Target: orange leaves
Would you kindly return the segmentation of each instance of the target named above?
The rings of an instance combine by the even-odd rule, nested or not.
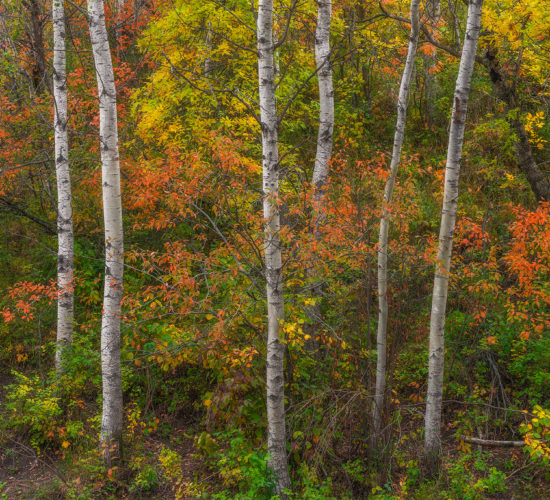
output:
[[[549,202],[542,202],[533,213],[518,207],[512,209],[517,219],[510,227],[513,237],[512,245],[503,259],[517,279],[519,284],[517,291],[523,296],[539,301],[540,305],[549,303],[549,296],[543,284],[550,276],[550,206]]]
[[[5,322],[7,323],[11,321],[15,318],[15,316],[12,312],[7,309],[4,309],[4,310],[0,312]]]
[[[10,288],[8,294],[13,303],[14,311],[7,308],[0,312],[5,322],[9,322],[19,317],[25,321],[29,321],[33,319],[36,306],[41,300],[46,300],[50,303],[57,298],[58,293],[56,282],[52,280],[48,285],[44,285],[25,281],[20,282]]]
[[[434,55],[435,51],[435,48],[430,44],[423,44],[418,47],[418,52],[426,56],[430,56]]]

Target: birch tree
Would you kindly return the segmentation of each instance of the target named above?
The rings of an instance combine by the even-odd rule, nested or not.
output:
[[[468,16],[465,36],[455,90],[446,164],[443,204],[434,282],[430,325],[428,386],[425,419],[425,438],[424,449],[428,465],[433,471],[437,470],[441,445],[440,431],[444,368],[444,340],[445,318],[453,239],[457,212],[460,165],[471,79],[474,67],[481,22],[482,0],[469,0]]]
[[[105,236],[105,270],[104,295],[101,334],[101,353],[103,396],[101,435],[101,442],[104,447],[105,464],[109,464],[120,457],[122,428],[122,392],[120,354],[120,320],[123,279],[123,229],[121,199],[117,120],[116,91],[108,35],[106,28],[103,0],[88,0],[89,27],[94,59],[98,89],[100,118],[100,143],[102,170],[102,186]]]
[[[312,177],[313,193],[313,236],[317,241],[320,237],[320,230],[326,215],[325,201],[326,188],[329,172],[329,163],[332,152],[334,121],[334,93],[332,75],[330,37],[332,10],[332,0],[319,0],[318,4],[317,21],[315,36],[315,56],[319,93],[319,125],[316,150],[315,164]],[[316,258],[309,272],[313,280],[312,289],[312,294],[315,298],[321,295],[321,283],[317,280],[316,271]],[[320,307],[319,302],[307,307],[307,313],[315,326],[320,318]],[[312,350],[316,344],[316,333],[313,331],[312,340],[306,345]]]
[[[280,329],[284,316],[282,261],[280,238],[280,217],[277,205],[279,189],[278,120],[275,96],[275,73],[273,33],[273,0],[260,0],[258,5],[257,24],[257,41],[260,115],[262,139],[263,214],[265,219],[264,234],[264,251],[268,317],[267,354],[267,408],[268,430],[268,451],[270,455],[270,466],[276,477],[276,492],[282,498],[287,498],[283,490],[291,488],[287,462],[284,393],[284,346],[280,340]]]
[[[74,299],[73,284],[73,267],[74,255],[71,184],[69,165],[69,155],[67,125],[67,91],[66,68],[66,38],[64,4],[63,0],[53,0],[52,5],[53,31],[53,86],[54,108],[54,141],[58,204],[57,213],[58,252],[57,267],[58,294],[57,315],[57,339],[55,363],[57,373],[61,373],[63,369],[63,360],[65,348],[71,344],[73,333]]]
[[[315,56],[318,80],[320,112],[315,164],[312,178],[314,211],[314,234],[318,239],[320,226],[325,215],[324,200],[329,171],[329,163],[332,151],[334,122],[334,89],[333,89],[330,42],[331,17],[332,13],[332,0],[318,0],[318,13],[315,37]]]
[[[417,49],[419,30],[419,8],[420,0],[412,0],[410,9],[411,21],[411,28],[406,61],[401,80],[397,108],[397,120],[395,129],[392,155],[390,165],[390,173],[385,186],[382,213],[379,232],[378,257],[378,279],[379,311],[377,335],[377,361],[375,394],[373,408],[374,442],[378,441],[380,435],[385,394],[388,309],[387,293],[388,287],[387,265],[388,257],[388,236],[390,221],[390,206],[392,201],[395,182],[401,157],[401,152],[404,139],[408,100]]]

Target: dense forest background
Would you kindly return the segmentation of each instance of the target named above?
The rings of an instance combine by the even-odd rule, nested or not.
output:
[[[221,0],[105,0],[106,45],[100,45],[102,0],[3,0],[0,6],[0,411],[0,494],[4,498],[185,498],[416,499],[550,498],[550,417],[550,7],[548,0],[423,1],[275,0],[272,22],[261,26],[270,1]],[[434,327],[434,268],[449,286],[444,312],[445,360],[441,414],[434,449],[426,438],[430,332]],[[109,179],[104,172],[118,173],[118,161],[103,128],[110,124],[118,134],[124,241],[123,306],[109,316],[105,275],[122,294],[122,281],[110,265],[112,237],[105,237]],[[465,130],[457,165],[448,160],[464,94],[457,94],[468,45],[474,43],[475,64],[466,100]],[[450,271],[437,256],[443,203],[458,202]],[[61,236],[74,229],[74,272],[61,287]],[[386,248],[387,291],[380,296],[380,219],[390,221]],[[71,334],[60,341],[60,306],[74,291],[74,313],[64,317]],[[387,345],[383,345],[385,372],[380,370],[380,298],[387,306]],[[62,212],[60,172],[71,173],[68,212]],[[121,399],[104,389],[116,376],[105,367],[120,367]],[[120,357],[105,337],[109,323],[120,328]],[[460,172],[459,196],[444,197],[450,174]],[[469,29],[475,8],[483,8],[478,42]],[[117,101],[101,58],[111,53]],[[109,415],[116,415],[119,401],[122,435],[109,431]],[[270,52],[274,112],[269,115],[263,91],[269,91]],[[325,181],[314,180],[314,170],[323,163],[320,147],[327,153]],[[328,9],[330,37],[321,39],[322,8]],[[54,54],[66,56],[66,81],[55,68]],[[64,91],[67,98],[66,129],[57,110]],[[402,149],[395,153],[399,116],[405,133]],[[333,98],[333,125],[319,117]],[[66,158],[57,148],[64,129],[69,137]],[[281,373],[266,379],[266,356]],[[54,48],[54,25],[64,34],[64,44]],[[279,285],[282,289],[277,317],[272,316]],[[277,152],[270,167],[266,150],[274,145]],[[388,198],[388,181],[395,171],[395,187]],[[258,35],[272,29],[272,43]],[[280,267],[281,281],[269,281]],[[331,77],[332,92],[321,85]]]

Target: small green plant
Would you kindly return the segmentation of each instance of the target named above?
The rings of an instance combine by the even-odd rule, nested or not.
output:
[[[499,470],[494,467],[489,468],[489,473],[487,477],[482,479],[478,480],[473,488],[481,493],[493,494],[506,492],[507,488],[505,482],[506,478],[506,474]]]
[[[136,476],[131,487],[130,486],[130,491],[135,492],[139,491],[144,492],[148,492],[157,489],[159,486],[159,477],[157,472],[154,467],[146,463]]]
[[[367,473],[367,470],[364,463],[362,459],[357,459],[349,462],[346,462],[343,466],[344,471],[349,475],[350,479],[357,482],[357,483],[362,484],[365,482],[365,477]]]
[[[29,377],[14,371],[17,382],[8,387],[6,408],[8,413],[2,425],[29,436],[31,444],[38,450],[43,445],[60,439],[59,430],[59,420],[63,413],[55,385],[47,385],[37,376]]]
[[[229,435],[228,447],[216,453],[216,466],[226,486],[238,489],[238,495],[233,498],[250,499],[270,499],[274,495],[275,489],[273,474],[268,466],[268,453],[252,448],[250,443],[245,440],[241,431],[235,431]]]
[[[332,487],[332,482],[330,478],[324,481],[319,481],[316,473],[304,463],[298,468],[298,481],[301,486],[301,491],[295,494],[292,498],[303,500],[335,500],[337,497],[333,494]],[[342,500],[345,497],[339,496]]]
[[[419,464],[417,460],[408,460],[406,467],[406,479],[403,486],[403,494],[412,491],[419,482],[421,471]]]

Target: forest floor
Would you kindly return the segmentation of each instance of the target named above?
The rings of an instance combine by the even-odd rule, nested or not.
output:
[[[172,413],[166,408],[156,408],[159,419],[157,430],[139,436],[139,449],[129,449],[128,456],[137,453],[141,457],[140,467],[124,467],[118,479],[119,488],[109,496],[105,496],[97,478],[92,481],[85,473],[80,461],[85,460],[86,454],[63,454],[63,450],[37,452],[24,436],[12,435],[0,430],[0,496],[1,500],[58,500],[70,498],[157,499],[169,500],[175,498],[174,483],[159,473],[158,484],[148,490],[132,491],[131,484],[135,484],[135,475],[149,467],[153,470],[159,470],[159,457],[166,448],[179,455],[177,484],[200,484],[211,492],[222,486],[222,478],[214,471],[207,468],[197,453],[193,437],[201,428],[196,414]],[[465,484],[481,484],[474,499],[527,500],[550,500],[550,476],[541,468],[536,466],[521,449],[502,448],[482,449],[473,446],[463,450],[464,445],[456,440],[453,432],[445,432],[442,474],[436,482],[426,483],[420,479],[421,472],[416,465],[411,469],[410,464],[417,461],[421,443],[413,439],[404,442],[398,451],[407,467],[392,466],[391,477],[385,477],[383,483],[388,482],[398,498],[420,500],[446,498],[461,500],[465,497],[460,492]],[[347,477],[347,482],[352,482],[353,498],[364,499],[369,498],[372,487],[359,479]],[[419,419],[405,418],[401,425],[408,435],[419,435],[421,423]],[[4,405],[7,386],[14,381],[11,376],[2,375],[0,379],[0,407]],[[419,480],[411,482],[411,475],[418,476]],[[334,494],[341,489],[335,484]],[[199,497],[183,496],[188,499]]]
[[[69,481],[74,483],[74,478],[69,479],[65,471],[70,465],[60,458],[55,456],[51,456],[44,453],[39,458],[33,448],[21,442],[8,438],[12,443],[0,451],[0,486],[4,484],[0,494],[2,499],[27,500],[63,500],[68,498],[66,494]],[[179,480],[191,483],[195,480],[195,473],[201,464],[194,455],[195,451],[192,439],[186,439],[176,450],[182,458],[181,463],[181,469],[183,473]],[[170,485],[160,485],[155,491],[145,495],[141,492],[134,495],[130,492],[122,497],[129,499],[145,498],[170,500],[174,498],[174,494]],[[152,436],[145,444],[146,450],[153,457],[158,457],[160,451],[165,443]]]

